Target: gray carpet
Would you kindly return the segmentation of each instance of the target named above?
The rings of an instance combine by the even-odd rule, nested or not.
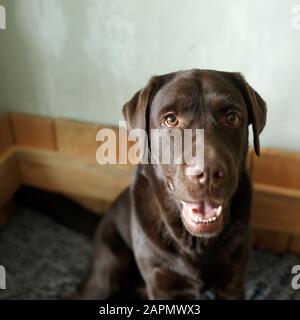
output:
[[[91,252],[91,240],[84,236],[62,226],[46,216],[29,210],[19,209],[18,213],[9,224],[0,229],[0,264],[6,267],[7,290],[0,290],[0,299],[58,299],[71,296],[85,272]],[[296,291],[291,288],[291,269],[293,265],[300,264],[300,259],[289,254],[277,255],[264,252],[252,251],[246,283],[247,299],[300,299],[300,290]],[[212,297],[208,293],[207,298]]]

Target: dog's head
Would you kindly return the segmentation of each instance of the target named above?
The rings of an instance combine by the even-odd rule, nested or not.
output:
[[[180,210],[182,222],[188,232],[195,236],[208,237],[218,234],[222,229],[226,220],[224,208],[228,206],[229,201],[236,190],[240,173],[243,168],[248,147],[248,125],[252,125],[255,152],[259,156],[259,135],[265,125],[266,119],[266,104],[259,95],[245,80],[241,74],[235,73],[193,69],[154,77],[150,80],[146,87],[139,91],[134,96],[123,108],[123,114],[129,125],[129,129],[138,128],[148,130],[165,128],[166,135],[172,135],[172,131],[176,129],[204,129],[204,165],[201,169],[192,163],[174,164],[164,164],[156,165],[155,173],[165,185],[167,191],[177,204]]]

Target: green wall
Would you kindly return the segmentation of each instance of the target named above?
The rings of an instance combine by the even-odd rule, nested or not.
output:
[[[267,0],[255,0],[251,1],[233,0],[221,1],[211,0],[73,0],[0,0],[7,10],[7,30],[0,30],[0,107],[2,111],[18,111],[106,123],[117,123],[121,118],[121,106],[153,75],[185,68],[213,68],[231,71],[242,71],[251,84],[262,94],[269,106],[268,126],[262,137],[262,145],[300,150],[300,105],[299,84],[300,58],[300,29],[293,27],[293,7],[297,1]]]

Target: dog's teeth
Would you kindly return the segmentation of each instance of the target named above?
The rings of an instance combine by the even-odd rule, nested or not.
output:
[[[216,213],[216,217],[219,217],[221,215],[222,211],[222,206],[219,206]]]
[[[197,223],[198,222],[198,218],[196,216],[192,216],[192,221]]]
[[[196,215],[192,215],[191,218],[192,221],[196,223],[202,222],[202,219]]]
[[[191,220],[196,223],[201,223],[208,224],[212,223],[217,220],[218,216],[220,216],[221,212],[221,207],[219,207],[218,210],[217,215],[210,218],[204,219],[206,218],[197,217],[199,216],[193,215],[191,216]],[[220,208],[220,211],[219,209]]]

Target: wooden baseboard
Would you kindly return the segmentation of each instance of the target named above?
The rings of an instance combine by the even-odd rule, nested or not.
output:
[[[252,212],[252,223],[254,227],[277,232],[288,232],[292,234],[300,234],[300,192],[296,190],[292,190],[285,188],[256,183],[254,186],[253,207]]]
[[[8,202],[15,192],[19,187],[21,182],[15,149],[11,148],[3,154],[0,158],[0,207],[7,202]]]
[[[12,125],[10,116],[7,114],[0,114],[0,156],[4,154],[6,152],[12,147],[13,147],[15,142],[14,139]]]
[[[8,201],[21,184],[25,184],[51,191],[60,192],[69,196],[84,206],[99,213],[105,211],[120,192],[130,184],[132,169],[131,165],[98,165],[95,160],[96,149],[99,145],[95,140],[96,130],[104,126],[95,124],[81,123],[77,121],[44,118],[18,114],[13,114],[0,117],[0,134],[0,181],[0,207]],[[255,156],[251,148],[248,155],[247,164],[254,181],[254,189],[252,221],[254,245],[258,248],[267,249],[277,252],[290,251],[294,253],[300,253],[300,169],[299,154],[270,149],[262,149],[261,159]]]
[[[96,163],[56,152],[27,149],[25,148],[16,148],[16,154],[22,183],[47,190],[59,192],[76,196],[80,198],[84,197],[111,202],[115,199],[117,195],[129,185],[131,177],[131,173],[132,167],[124,165],[105,165],[101,166]]]

